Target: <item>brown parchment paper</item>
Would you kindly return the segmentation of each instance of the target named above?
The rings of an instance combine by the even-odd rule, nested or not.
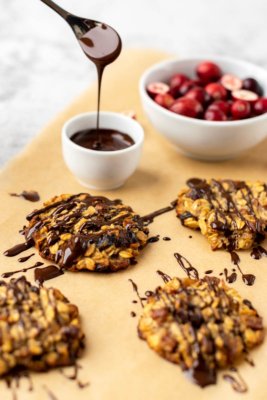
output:
[[[181,399],[196,400],[244,399],[263,400],[267,399],[267,381],[266,376],[267,342],[251,353],[255,364],[254,368],[243,362],[238,369],[250,388],[246,394],[235,393],[219,373],[217,385],[202,389],[189,382],[178,366],[165,361],[148,348],[147,344],[138,338],[136,330],[138,319],[130,317],[130,312],[134,311],[139,315],[141,310],[139,304],[133,304],[132,300],[136,298],[128,279],[132,278],[138,285],[141,293],[148,289],[153,289],[162,282],[155,270],[160,269],[171,275],[185,276],[172,255],[176,251],[182,253],[197,267],[202,275],[206,269],[213,269],[218,277],[225,267],[231,267],[229,255],[221,251],[212,253],[207,242],[199,233],[183,228],[173,212],[157,217],[150,227],[151,235],[171,236],[172,240],[168,242],[162,240],[147,246],[137,265],[125,271],[112,274],[69,273],[45,284],[60,289],[73,302],[79,306],[86,335],[86,349],[80,362],[83,367],[80,375],[83,381],[89,380],[91,386],[81,391],[74,382],[66,380],[57,370],[42,374],[33,374],[34,392],[27,392],[27,381],[22,381],[18,394],[18,400],[50,399],[42,385],[51,389],[58,400],[88,399],[115,400],[176,400]],[[121,198],[142,215],[167,205],[175,198],[178,191],[184,184],[186,179],[193,176],[237,179],[266,180],[267,162],[267,142],[262,143],[248,154],[234,160],[220,163],[203,163],[184,157],[154,130],[142,112],[138,92],[138,80],[143,71],[152,64],[163,59],[167,55],[149,50],[129,50],[124,52],[116,63],[107,69],[103,83],[102,109],[116,111],[134,109],[145,130],[145,145],[140,167],[123,188],[103,194],[115,198]],[[0,176],[0,247],[1,255],[0,272],[19,268],[16,258],[8,259],[1,254],[7,248],[22,241],[18,231],[25,222],[25,215],[42,203],[31,203],[19,198],[10,197],[8,193],[31,189],[38,190],[43,201],[60,193],[77,193],[86,189],[80,186],[66,168],[61,156],[60,134],[63,123],[75,114],[96,109],[96,85],[94,85],[40,133],[25,150],[7,166]],[[257,277],[253,287],[244,286],[240,276],[234,286],[245,297],[251,300],[267,324],[267,258],[258,261],[251,259],[247,252],[241,252],[241,266],[245,272],[255,273]],[[7,400],[13,397],[4,382],[0,382],[0,399]],[[32,264],[41,258],[36,256],[24,266]],[[27,277],[32,280],[32,271],[28,271]]]

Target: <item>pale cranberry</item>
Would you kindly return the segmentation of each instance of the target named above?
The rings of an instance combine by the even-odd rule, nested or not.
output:
[[[204,119],[210,121],[226,121],[227,119],[226,114],[222,112],[219,108],[217,109],[211,108],[209,107],[206,111],[204,115]]]
[[[242,87],[243,89],[251,91],[261,96],[263,95],[263,90],[261,86],[256,79],[252,78],[247,78],[243,80],[243,84]]]
[[[170,80],[170,88],[180,88],[181,85],[185,82],[189,80],[189,79],[186,75],[182,74],[175,74]]]
[[[170,88],[168,87],[170,86],[162,82],[152,82],[147,86],[147,90],[151,97],[155,97],[158,94],[164,94],[168,92]]]
[[[191,89],[186,93],[185,97],[188,98],[190,98],[196,100],[203,105],[204,104],[206,103],[207,96],[206,96],[207,94],[203,88],[199,87],[196,87]]]
[[[205,88],[206,92],[215,100],[225,100],[227,96],[227,92],[226,90],[221,84],[217,83],[209,83]]]
[[[233,75],[229,74],[224,74],[226,75],[223,75],[220,81],[224,88],[230,91],[238,90],[241,89],[242,85],[242,80],[237,77]]]
[[[175,101],[173,97],[170,94],[166,93],[164,94],[160,94],[156,95],[155,99],[154,99],[156,103],[165,108],[170,108],[173,104]]]
[[[200,63],[197,67],[196,72],[201,81],[205,82],[206,83],[216,81],[221,78],[222,72],[221,74],[221,69],[215,63],[207,61]]]
[[[175,113],[185,116],[193,118],[196,118],[200,116],[203,111],[202,105],[197,101],[193,99],[183,97],[177,100],[176,100],[174,104],[169,109]]]
[[[267,98],[260,98],[254,105],[254,111],[256,115],[260,115],[266,113],[267,111]]]
[[[247,118],[250,116],[251,112],[251,107],[250,105],[247,101],[243,100],[237,100],[232,104],[231,111],[233,118],[238,120],[241,119]]]
[[[231,103],[227,101],[219,100],[218,100],[214,102],[209,106],[209,109],[217,109],[221,110],[224,114],[228,115],[230,112],[231,107]]]
[[[258,100],[259,96],[255,93],[251,91],[241,89],[243,90],[239,90],[232,92],[232,97],[236,100],[243,100],[254,103],[254,102]]]

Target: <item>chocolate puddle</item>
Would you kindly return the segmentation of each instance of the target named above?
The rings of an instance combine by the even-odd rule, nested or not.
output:
[[[43,268],[36,268],[34,272],[34,278],[37,283],[41,286],[42,286],[45,281],[53,279],[64,274],[64,271],[56,266],[54,265],[50,265]]]
[[[38,192],[34,191],[21,191],[23,192],[19,194],[15,193],[10,193],[10,196],[15,197],[19,197],[23,198],[28,201],[32,202],[36,202],[40,200],[40,196],[39,196]]]

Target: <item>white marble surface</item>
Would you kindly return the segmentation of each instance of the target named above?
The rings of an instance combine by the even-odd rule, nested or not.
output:
[[[95,72],[92,65],[88,74],[88,62],[75,42],[72,32],[60,18],[38,0],[0,0],[0,167],[25,146],[43,126],[64,107],[95,78]],[[147,46],[167,50],[183,56],[198,54],[224,54],[246,59],[267,67],[266,37],[267,29],[267,0],[108,0],[58,0],[59,4],[76,14],[104,21],[115,27],[121,34],[125,47]]]

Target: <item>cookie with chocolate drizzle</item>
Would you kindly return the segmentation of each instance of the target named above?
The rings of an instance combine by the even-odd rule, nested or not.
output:
[[[214,277],[207,277],[199,280],[173,278],[149,296],[139,321],[138,330],[140,338],[146,340],[149,346],[161,356],[168,360],[181,366],[182,370],[187,372],[195,383],[203,387],[216,382],[216,375],[217,369],[232,366],[234,362],[241,358],[243,354],[263,341],[264,335],[262,319],[249,301],[243,300],[236,290],[229,287],[222,281]]]
[[[89,195],[85,193],[74,195],[64,195],[58,196],[45,203],[43,208],[32,212],[28,217],[29,224],[24,230],[26,242],[33,242],[42,257],[56,263],[63,269],[74,271],[87,270],[101,272],[115,271],[126,268],[135,262],[135,258],[148,242],[148,230],[139,216],[130,207],[125,205],[119,200],[110,200],[106,197]]]
[[[46,371],[54,367],[73,365],[84,346],[84,334],[81,327],[79,316],[78,308],[67,300],[59,290],[52,288],[37,287],[28,282],[24,276],[17,279],[11,279],[9,283],[0,280],[0,376],[4,376],[20,368],[37,371]]]
[[[213,250],[224,248],[231,250],[249,249],[260,242],[266,237],[267,227],[267,185],[259,181],[255,182],[235,181],[227,179],[221,180],[212,179],[208,180],[196,178],[192,178],[187,181],[187,188],[183,189],[179,194],[176,209],[177,215],[183,225],[192,229],[200,229],[201,233],[207,238]]]

